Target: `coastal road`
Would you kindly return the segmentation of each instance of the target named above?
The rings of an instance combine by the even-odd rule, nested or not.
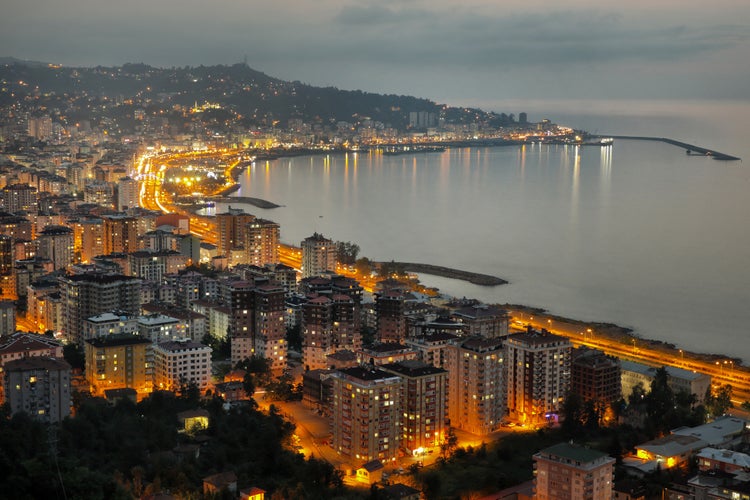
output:
[[[737,405],[750,400],[750,369],[737,365],[735,359],[702,356],[679,349],[675,349],[663,344],[655,343],[628,335],[621,338],[611,338],[592,325],[570,321],[544,314],[506,307],[511,317],[511,323],[516,329],[523,330],[526,324],[536,329],[545,329],[555,334],[569,338],[574,346],[585,346],[597,349],[621,359],[637,362],[656,367],[670,366],[710,375],[714,384],[730,384],[733,389],[733,403]]]

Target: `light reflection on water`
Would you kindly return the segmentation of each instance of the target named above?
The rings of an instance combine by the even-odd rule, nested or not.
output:
[[[248,206],[245,210],[281,223],[282,240],[296,244],[315,230],[338,240],[358,242],[364,255],[377,260],[417,261],[497,275],[512,282],[505,287],[485,288],[451,280],[424,276],[423,281],[453,295],[475,297],[488,302],[512,302],[544,307],[558,314],[589,320],[608,321],[635,328],[643,336],[663,339],[688,349],[729,353],[750,359],[748,298],[750,232],[745,217],[750,213],[749,176],[742,166],[689,156],[671,145],[617,140],[612,148],[527,145],[523,147],[450,149],[442,153],[388,156],[359,153],[356,157],[337,156],[283,159],[270,163],[268,168],[251,168],[241,176],[242,195],[259,197],[285,206],[271,211]]]

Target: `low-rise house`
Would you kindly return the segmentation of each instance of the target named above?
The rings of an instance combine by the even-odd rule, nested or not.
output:
[[[706,442],[695,436],[671,434],[636,446],[636,455],[623,459],[624,465],[628,467],[637,475],[653,472],[658,469],[687,468],[690,461],[698,451],[707,446]]]
[[[233,494],[237,492],[237,475],[232,471],[225,472],[216,474],[203,478],[203,491],[204,495],[216,495],[220,494],[224,491],[228,491]]]
[[[192,432],[196,430],[202,430],[208,428],[210,421],[209,419],[210,415],[207,410],[198,408],[200,409],[188,410],[177,414],[177,418],[180,423],[181,430],[184,432]]]
[[[376,459],[377,460],[372,460],[364,464],[356,470],[356,477],[358,482],[366,483],[370,485],[381,481],[384,470],[384,466],[382,462]]]

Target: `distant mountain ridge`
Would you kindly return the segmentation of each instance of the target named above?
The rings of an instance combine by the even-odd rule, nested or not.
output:
[[[43,94],[58,96],[84,93],[88,96],[109,99],[119,103],[129,102],[140,107],[167,100],[171,103],[184,106],[207,102],[216,103],[240,117],[241,123],[274,126],[279,122],[286,125],[290,119],[298,118],[307,123],[359,122],[367,118],[397,129],[408,128],[410,112],[434,113],[435,124],[438,119],[450,123],[469,123],[484,122],[496,126],[514,123],[512,115],[499,114],[472,108],[458,108],[439,104],[427,99],[412,96],[379,94],[357,90],[343,90],[333,87],[317,87],[297,81],[290,82],[271,77],[244,64],[167,68],[158,68],[140,63],[131,63],[116,67],[96,67],[76,68],[23,61],[13,58],[3,58],[0,63],[0,78],[10,82],[23,81]]]
[[[17,64],[31,66],[48,66],[49,63],[37,61],[26,60],[20,59],[10,56],[0,56],[0,65],[13,64]]]

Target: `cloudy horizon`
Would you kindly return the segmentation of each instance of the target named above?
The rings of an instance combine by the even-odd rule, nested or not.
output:
[[[497,2],[482,0],[463,2],[408,0],[339,0],[262,2],[165,0],[112,3],[89,0],[10,0],[0,24],[1,55],[73,66],[109,66],[140,62],[161,67],[230,64],[246,60],[251,67],[274,77],[317,85],[376,92],[414,95],[448,103],[479,103],[502,100],[547,99],[750,99],[750,6],[727,0],[712,2],[662,0],[657,6],[638,0],[626,4],[575,0],[549,8],[541,0]]]

